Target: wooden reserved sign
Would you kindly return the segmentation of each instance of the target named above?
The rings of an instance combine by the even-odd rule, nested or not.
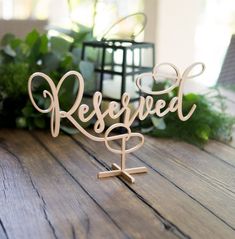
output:
[[[181,74],[177,67],[169,63],[162,63],[154,67],[152,72],[138,75],[135,82],[140,91],[146,94],[146,97],[140,96],[139,103],[134,112],[130,108],[130,94],[124,93],[121,98],[121,105],[114,101],[110,102],[106,110],[101,111],[102,96],[102,92],[95,92],[93,96],[93,108],[91,112],[89,105],[81,103],[83,98],[84,90],[84,80],[81,74],[75,71],[69,71],[62,77],[56,86],[51,78],[44,73],[38,72],[31,75],[28,82],[28,90],[30,99],[34,107],[41,113],[50,113],[51,117],[51,133],[53,137],[57,137],[60,130],[60,122],[63,117],[69,120],[79,131],[92,140],[105,143],[107,149],[116,154],[121,154],[121,165],[112,164],[112,171],[98,172],[98,178],[102,178],[116,176],[120,175],[129,182],[134,183],[136,179],[130,174],[146,173],[147,167],[126,168],[126,154],[130,153],[140,148],[144,142],[144,137],[141,133],[131,132],[131,126],[135,119],[143,120],[149,115],[156,115],[162,117],[170,112],[177,112],[179,119],[185,121],[191,117],[196,108],[195,103],[185,116],[182,111],[183,99],[183,90],[184,84],[187,79],[194,78],[202,74],[206,66],[202,63],[195,63],[191,65]],[[79,87],[75,101],[71,108],[67,112],[60,108],[60,104],[58,96],[60,90],[63,83],[69,76],[75,76],[79,82]],[[147,76],[156,81],[160,74],[160,68],[166,66],[173,68],[175,75],[160,75],[175,81],[169,88],[159,91],[153,91],[142,86],[142,79]],[[43,90],[43,98],[49,97],[50,101],[50,106],[46,109],[41,109],[34,100],[32,90],[32,82],[37,77],[42,77],[48,84],[51,90]],[[159,98],[155,103],[153,99],[152,95],[162,95],[170,92],[176,88],[178,86],[178,92],[177,96],[172,98],[168,105],[164,100]],[[76,113],[82,123],[88,122],[95,118],[94,131],[95,134],[90,133],[77,122],[74,117]],[[123,118],[123,123],[116,123],[107,128],[105,126],[105,118],[118,119],[121,115]],[[126,147],[127,141],[134,137],[139,140],[138,144],[131,148]],[[125,133],[112,135],[112,130],[121,127],[125,129]],[[110,141],[120,140],[121,144],[120,149],[113,148]],[[199,72],[194,73],[195,67],[200,68]]]

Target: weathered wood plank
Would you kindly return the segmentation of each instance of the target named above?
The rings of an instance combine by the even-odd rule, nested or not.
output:
[[[156,211],[142,202],[135,193],[134,193],[116,178],[112,180],[104,180],[103,182],[97,179],[97,172],[106,170],[91,156],[87,153],[69,137],[61,135],[56,140],[47,135],[42,133],[36,133],[35,135],[58,160],[63,167],[82,185],[92,198],[102,207],[119,226],[124,231],[132,238],[190,238],[176,226],[162,216]],[[101,145],[96,143],[95,147],[99,147]]]
[[[209,153],[225,162],[234,167],[235,167],[235,148],[232,147],[223,143],[216,141],[212,140],[206,145],[205,146],[204,150]]]
[[[153,168],[149,167],[149,172],[145,175],[136,176],[136,184],[132,185],[128,185],[131,189],[149,205],[157,210],[162,215],[167,218],[176,225],[193,238],[234,238],[235,232],[228,224],[216,216],[198,201],[192,197],[175,183],[167,178],[166,174],[173,174],[173,178],[177,178],[177,169],[175,173],[175,165],[170,165],[167,163],[164,167],[165,173],[157,171]],[[82,146],[87,151],[96,157],[94,159],[104,165],[111,165],[111,163],[117,163],[117,157],[111,153],[101,144],[97,148],[97,143],[89,140],[81,135],[76,135],[75,138]],[[159,155],[158,157],[159,150],[147,151],[150,149],[145,146],[137,152],[141,152],[141,161],[132,155],[129,155],[127,161],[127,165],[134,167],[139,166],[145,166],[143,162],[155,162],[154,168],[159,162]],[[197,182],[190,184],[191,178],[184,177],[184,183],[191,187],[197,194],[197,188],[193,188]],[[163,165],[165,162],[165,158],[160,158]],[[193,175],[188,174],[188,176],[192,176]]]
[[[161,173],[196,200],[207,208],[214,214],[233,228],[235,230],[235,214],[230,212],[235,210],[235,192],[234,188],[235,172],[235,168],[193,146],[185,143],[168,140],[154,140],[148,137],[147,138],[148,142],[143,150],[135,153],[139,158],[146,157],[146,163]],[[152,160],[149,156],[154,153],[157,155]]]
[[[171,156],[171,161],[176,164],[180,165],[186,169],[191,171],[192,173],[196,174],[210,182],[211,184],[216,186],[220,188],[234,196],[235,190],[235,168],[214,157],[206,152],[194,146],[187,143],[173,140],[156,139],[146,136],[146,138],[152,150],[158,149],[161,154],[166,155],[164,154]]]
[[[9,153],[6,149],[0,147],[0,238],[14,239],[25,238],[34,238],[36,239],[43,238],[45,234],[48,238],[55,239],[53,232],[46,218],[46,214],[43,210],[43,204],[32,184],[31,177],[26,171],[24,167],[14,154]]]
[[[126,238],[128,237],[100,206],[97,202],[92,199],[84,190],[81,185],[74,180],[53,158],[29,133],[21,131],[8,131],[4,130],[0,132],[0,136],[4,141],[8,151],[13,155],[17,155],[17,163],[21,165],[20,169],[16,167],[12,167],[13,159],[7,154],[3,156],[5,164],[3,170],[5,177],[0,177],[9,188],[6,192],[6,198],[1,200],[1,218],[8,233],[10,239],[15,238],[19,239],[30,238],[41,238],[45,239],[50,238],[60,239],[69,238]],[[7,170],[5,165],[9,164]],[[27,185],[25,181],[27,178]]]

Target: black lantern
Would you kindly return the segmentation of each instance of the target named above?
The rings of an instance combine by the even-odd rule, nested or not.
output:
[[[91,41],[83,43],[82,52],[82,60],[90,60],[95,63],[95,70],[96,84],[93,89],[94,91],[86,92],[84,97],[92,97],[94,92],[95,91],[100,91],[103,95],[103,99],[109,101],[116,101],[121,103],[121,97],[125,91],[131,95],[131,103],[135,102],[139,100],[140,93],[135,86],[134,81],[137,75],[146,72],[151,72],[155,63],[155,47],[153,43],[143,42],[137,42],[130,40],[103,40],[101,41]],[[120,118],[118,122],[122,122],[122,118]]]

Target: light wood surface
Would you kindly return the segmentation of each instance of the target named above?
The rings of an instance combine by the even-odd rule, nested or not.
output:
[[[56,140],[51,137],[49,132],[31,132],[18,130],[0,129],[0,239],[33,239],[116,238],[156,238],[163,239],[167,238],[230,239],[235,238],[235,146],[234,141],[227,144],[216,141],[212,141],[202,150],[186,143],[173,140],[159,139],[145,136],[145,143],[142,148],[128,155],[126,162],[127,169],[138,166],[147,168],[148,174],[135,175],[136,184],[131,184],[119,177],[98,180],[96,176],[98,172],[110,170],[110,165],[115,164],[120,165],[120,158],[107,150],[104,144],[91,141],[81,134],[73,136],[60,135]],[[234,99],[231,94],[230,103],[231,110],[235,108]]]

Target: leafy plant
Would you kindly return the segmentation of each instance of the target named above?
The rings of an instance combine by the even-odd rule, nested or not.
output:
[[[222,141],[227,141],[231,140],[231,134],[232,128],[235,123],[235,118],[225,113],[224,108],[223,99],[217,90],[217,93],[213,96],[198,94],[191,93],[183,96],[183,113],[187,114],[191,108],[193,104],[197,105],[195,112],[189,120],[184,122],[180,121],[176,112],[168,114],[162,118],[160,118],[153,116],[147,119],[144,123],[144,131],[151,135],[156,137],[160,137],[175,138],[183,140],[201,147],[210,139],[214,139]],[[168,104],[172,97],[177,96],[177,89],[175,89],[172,94],[165,94],[164,99]],[[158,85],[154,84],[153,89],[164,89],[169,84],[168,80]]]
[[[82,42],[92,38],[91,33],[91,29],[79,25],[79,31],[73,30],[69,41],[65,36],[65,34],[54,37],[50,37],[46,34],[41,35],[35,30],[29,33],[24,39],[20,39],[10,33],[6,35],[1,39],[0,54],[0,127],[40,128],[46,128],[48,125],[48,119],[37,112],[29,101],[27,90],[27,84],[29,76],[33,73],[37,71],[43,72],[47,74],[57,83],[63,74],[70,70],[76,70],[82,72],[85,79],[90,79],[85,82],[85,87],[90,88],[95,84],[91,77],[94,67],[92,62],[81,61],[81,52]],[[71,90],[61,91],[60,95],[61,105],[64,109],[68,108],[75,97],[76,91],[76,83],[73,78],[65,83],[64,87]],[[42,89],[47,86],[42,82],[36,86],[34,96],[38,103],[43,108],[49,103],[42,98]]]

